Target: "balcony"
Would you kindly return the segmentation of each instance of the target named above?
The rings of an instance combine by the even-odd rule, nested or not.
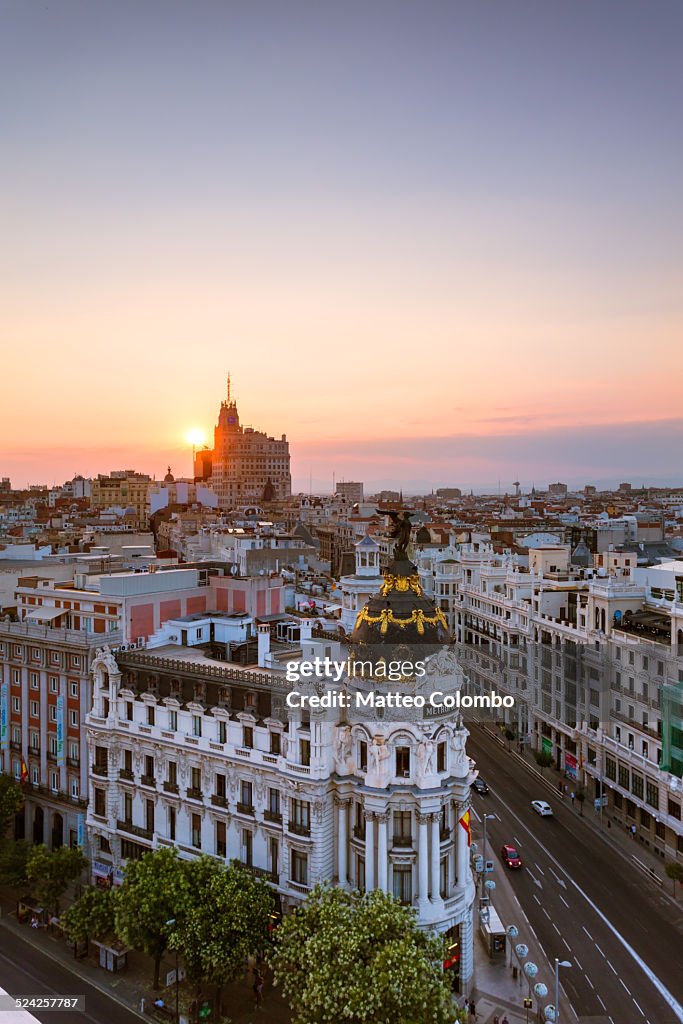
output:
[[[253,805],[240,802],[238,802],[236,806],[237,812],[242,814],[254,816],[254,809]]]
[[[279,812],[267,809],[264,812],[264,820],[267,821],[278,824],[282,824],[282,814]]]
[[[75,758],[68,757],[66,762],[68,767],[76,768],[80,768],[80,758]],[[30,748],[29,752],[35,755],[39,754],[39,749]]]
[[[439,834],[440,842],[445,842],[451,839],[451,828],[440,828]]]
[[[365,827],[357,825],[353,827],[353,836],[357,839],[363,840],[365,837]]]
[[[392,841],[394,847],[405,848],[411,848],[413,844],[412,836],[398,835],[394,835]]]
[[[177,783],[166,779],[163,783],[163,788],[164,792],[177,795],[179,794],[179,787]]]
[[[310,825],[295,822],[290,820],[288,827],[289,832],[302,836],[310,837],[311,832]]]
[[[211,804],[214,806],[225,808],[228,806],[228,801],[226,795],[215,794],[211,794]]]
[[[117,820],[117,829],[133,836],[147,840],[152,840],[153,836],[153,831],[133,824],[132,822]]]
[[[186,790],[186,798],[199,801],[203,801],[203,794],[201,789],[195,787],[191,787]]]
[[[252,865],[248,865],[244,864],[243,867],[252,874],[257,877],[259,877],[271,882],[278,883],[278,873],[270,870]]]
[[[153,788],[157,787],[156,786],[156,780],[154,775],[142,775],[140,781],[141,785]]]
[[[10,749],[14,751],[20,751],[22,746],[21,741],[17,741],[13,740],[10,743]]]
[[[107,777],[108,773],[107,765],[102,763],[96,763],[91,766],[91,774],[92,774],[98,777],[105,778]]]
[[[134,774],[132,769],[124,768],[119,769],[119,778],[124,781],[134,782]]]

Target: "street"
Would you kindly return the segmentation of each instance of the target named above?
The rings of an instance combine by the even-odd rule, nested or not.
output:
[[[484,730],[472,724],[467,749],[490,788],[488,796],[473,795],[477,840],[481,852],[481,816],[486,813],[497,816],[488,822],[488,857],[496,860],[496,873],[507,871],[521,906],[551,964],[555,958],[572,961],[573,967],[561,969],[561,982],[579,1020],[619,1024],[675,1024],[683,1019],[678,1003],[683,1002],[679,952],[683,938],[683,914],[654,884],[583,824],[577,810],[536,780]],[[522,857],[523,868],[513,871],[500,864],[499,854],[502,843],[514,843]],[[531,809],[532,799],[547,800],[555,815],[544,819]],[[521,937],[526,922],[517,921]]]
[[[83,1024],[88,1021],[94,1024],[139,1024],[140,1018],[101,991],[5,928],[0,923],[0,985],[13,996],[40,995],[85,996],[85,1011],[53,1011],[30,1010],[34,1018],[46,1024]],[[0,1010],[0,1024],[10,1024],[21,1019],[22,1015],[12,1011]]]

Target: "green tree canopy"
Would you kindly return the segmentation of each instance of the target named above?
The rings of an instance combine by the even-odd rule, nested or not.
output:
[[[4,839],[10,823],[19,809],[23,801],[23,796],[20,786],[11,776],[4,774],[0,774],[0,842]]]
[[[413,1024],[452,1024],[455,1014],[448,979],[442,970],[445,948],[444,939],[419,929],[414,911],[402,906],[388,894],[378,890],[365,894],[317,885],[304,904],[280,924],[269,959],[274,975],[294,1013],[296,1024]]]
[[[186,864],[186,868],[191,896],[169,939],[169,947],[178,951],[184,962],[188,978],[199,991],[203,982],[214,985],[219,989],[237,976],[248,956],[263,950],[267,936],[267,929],[274,903],[271,891],[267,884],[236,862],[227,867],[207,855]]]
[[[154,959],[154,988],[158,989],[161,958],[167,946],[169,937],[175,926],[167,923],[171,918],[181,922],[188,897],[188,877],[187,864],[180,861],[175,850],[167,847],[146,854],[138,861],[130,861],[126,868],[123,882],[117,895],[115,911],[115,930],[117,935],[130,946],[144,951]]]
[[[553,754],[543,748],[535,753],[535,758],[542,772],[545,767],[550,767],[554,762]]]
[[[79,943],[92,939],[101,939],[113,933],[115,928],[115,905],[117,894],[114,890],[89,887],[84,890],[80,898],[63,913],[61,923],[67,936],[74,942]]]
[[[70,883],[76,880],[87,866],[88,862],[80,848],[61,847],[50,851],[44,844],[31,847],[26,864],[26,874],[36,899],[51,913],[59,914],[60,899],[66,891]]]

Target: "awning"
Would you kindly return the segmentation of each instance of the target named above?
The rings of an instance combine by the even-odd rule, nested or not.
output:
[[[30,609],[25,618],[28,621],[29,619],[43,622],[52,621],[66,614],[68,610],[66,609],[47,607],[38,607]]]

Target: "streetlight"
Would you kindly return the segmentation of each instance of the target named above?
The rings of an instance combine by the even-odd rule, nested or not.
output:
[[[511,923],[506,930],[507,935],[510,940],[514,940],[518,937],[519,933],[517,926]],[[510,965],[512,968],[512,954],[513,950],[512,945],[512,941],[510,941]]]
[[[494,820],[496,816],[492,814],[484,814],[482,818],[483,828],[483,850],[484,872],[484,876],[486,873],[486,863],[487,841],[487,820]]]
[[[175,951],[175,1016],[176,1024],[179,1024],[180,1017],[179,1012],[179,978],[178,955],[178,951],[176,946]],[[166,921],[166,927],[173,927],[176,923],[176,919],[174,918]]]
[[[572,968],[572,963],[566,960],[562,961],[555,957],[555,986],[554,990],[555,1006],[555,1015],[554,1020],[556,1023],[559,1019],[559,967],[567,968]]]

